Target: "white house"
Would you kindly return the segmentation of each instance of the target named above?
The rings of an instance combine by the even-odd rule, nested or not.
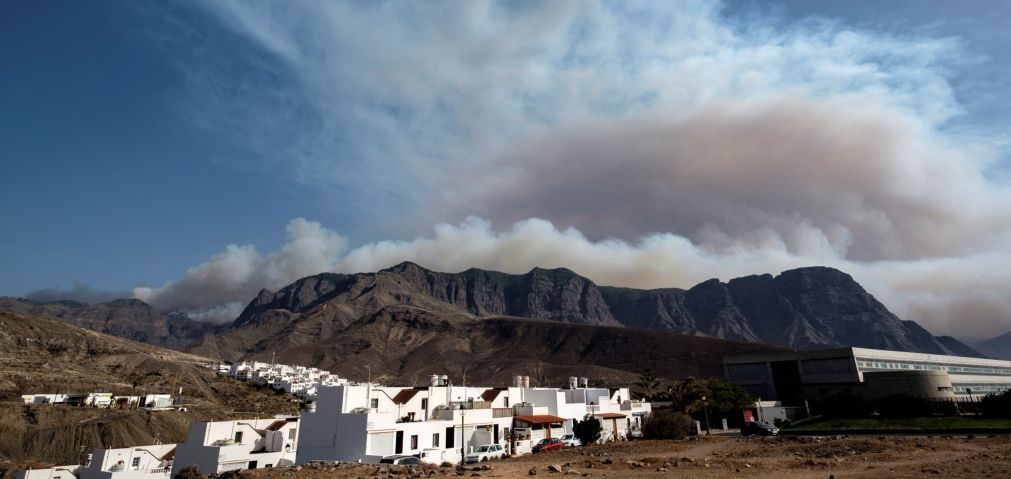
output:
[[[557,437],[572,431],[573,421],[591,415],[602,422],[606,439],[626,438],[628,430],[638,427],[641,416],[650,410],[650,404],[630,400],[629,390],[579,387],[572,381],[568,389],[524,387],[523,380],[508,388],[466,387],[449,385],[445,376],[433,376],[429,386],[413,388],[346,384],[335,387],[320,387],[314,408],[304,414],[297,463],[304,463],[315,460],[377,462],[385,456],[397,454],[436,456],[448,462],[460,461],[461,448],[468,452],[478,445],[501,444],[510,455],[528,453],[532,444],[544,437]]]
[[[169,479],[176,447],[175,443],[110,449],[94,449],[87,464],[79,470],[79,479]]]
[[[241,469],[253,469],[294,464],[299,442],[299,421],[297,417],[282,417],[273,419],[255,419],[247,420],[192,423],[189,428],[186,441],[177,446],[171,474],[173,478],[184,466],[195,465],[205,474],[212,474]]]
[[[72,479],[76,478],[80,467],[79,465],[67,465],[65,466],[56,466],[49,468],[21,470],[17,471],[15,475],[15,479]]]
[[[458,462],[461,457],[461,447],[468,452],[478,445],[491,444],[508,445],[514,410],[507,406],[511,392],[506,388],[483,388],[452,386],[445,381],[438,381],[427,387],[394,387],[346,384],[334,387],[320,387],[314,409],[303,414],[303,425],[297,462],[304,463],[315,460],[377,462],[385,456],[397,454],[422,455],[432,462]]]

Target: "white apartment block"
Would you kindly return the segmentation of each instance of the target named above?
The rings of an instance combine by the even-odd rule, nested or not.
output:
[[[433,376],[429,386],[417,388],[346,384],[321,388],[313,409],[304,414],[297,463],[304,463],[315,460],[377,462],[385,456],[397,454],[418,455],[428,462],[458,462],[462,451],[467,454],[480,445],[499,444],[510,454],[528,453],[533,444],[545,437],[558,437],[572,431],[573,421],[589,416],[595,417],[602,422],[605,440],[625,437],[628,431],[638,427],[642,416],[650,411],[650,404],[631,400],[628,389],[587,388],[584,380],[582,388],[573,377],[568,389],[524,387],[521,378],[508,388],[466,387],[450,385],[444,376]]]
[[[258,362],[244,362],[228,365],[211,365],[218,373],[238,380],[266,386],[309,400],[314,398],[319,387],[332,387],[347,382],[332,373],[317,368]]]
[[[108,449],[94,449],[87,464],[81,468],[78,475],[79,479],[169,479],[176,447],[175,443],[155,445]]]
[[[254,469],[294,464],[299,442],[299,421],[297,417],[210,422],[198,422],[190,425],[186,441],[177,446],[172,468],[171,477],[175,477],[182,468],[195,464],[203,474],[213,474],[242,469]]]

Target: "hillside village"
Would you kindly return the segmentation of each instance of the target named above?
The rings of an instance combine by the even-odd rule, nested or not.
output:
[[[447,375],[430,375],[428,387],[410,387],[351,382],[315,368],[256,362],[208,365],[220,375],[285,391],[308,402],[300,415],[191,423],[184,443],[140,445],[123,448],[93,450],[84,463],[18,471],[16,479],[112,479],[121,478],[169,479],[188,466],[196,466],[204,474],[326,461],[376,463],[391,456],[415,456],[427,464],[459,463],[469,454],[483,446],[491,446],[503,455],[528,455],[539,440],[572,434],[574,422],[590,416],[600,422],[603,442],[625,439],[640,427],[642,418],[652,410],[651,403],[633,399],[628,388],[591,388],[586,378],[571,377],[565,388],[530,387],[530,377],[516,376],[509,387],[486,387],[452,384]],[[107,396],[93,394],[91,403],[81,402],[80,406],[109,407],[117,403],[113,397],[108,401],[93,399]]]

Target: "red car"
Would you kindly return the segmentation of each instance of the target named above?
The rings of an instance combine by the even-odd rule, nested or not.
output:
[[[561,439],[557,438],[544,438],[534,445],[532,449],[533,453],[545,452],[555,450],[559,450],[565,447],[565,443]]]

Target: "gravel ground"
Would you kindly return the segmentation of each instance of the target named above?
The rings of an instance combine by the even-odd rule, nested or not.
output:
[[[511,478],[535,476],[539,477],[676,478],[724,478],[728,477],[784,479],[803,478],[841,479],[882,477],[892,479],[932,477],[1011,478],[1011,437],[954,438],[950,437],[898,438],[894,437],[814,438],[809,437],[747,438],[715,437],[701,440],[677,441],[639,441],[607,444],[507,459],[461,470],[451,467],[417,467],[361,465],[316,465],[253,471],[242,474],[247,479],[316,478],[355,478],[492,477]]]

